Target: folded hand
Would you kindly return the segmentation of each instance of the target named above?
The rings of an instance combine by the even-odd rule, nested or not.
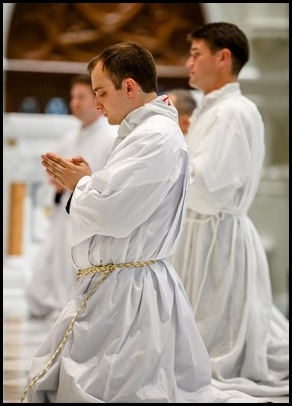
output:
[[[60,156],[50,152],[41,155],[42,160],[42,164],[50,177],[55,181],[60,184],[65,188],[70,191],[74,190],[79,180],[84,176],[88,175],[91,176],[92,172],[89,165],[85,159],[81,157],[77,157],[69,159],[66,159]]]

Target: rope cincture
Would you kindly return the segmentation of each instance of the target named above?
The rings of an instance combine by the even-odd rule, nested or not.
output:
[[[78,279],[85,276],[96,273],[102,273],[101,278],[91,288],[86,294],[73,317],[67,329],[61,342],[53,354],[48,362],[42,370],[35,376],[30,384],[26,388],[20,400],[20,403],[23,403],[29,391],[42,376],[49,370],[52,365],[54,361],[60,353],[65,344],[68,339],[69,335],[72,331],[77,317],[81,311],[85,306],[87,301],[91,296],[99,285],[105,280],[108,274],[112,272],[118,268],[133,268],[146,266],[156,262],[158,260],[150,260],[146,261],[128,263],[110,264],[98,266],[93,266],[82,270],[78,270],[76,275]]]
[[[82,270],[78,270],[76,275],[77,277],[78,278],[86,276],[90,274],[95,273],[101,272],[107,275],[113,271],[118,268],[130,268],[141,267],[152,264],[153,263],[157,261],[158,260],[147,260],[149,261],[135,262],[126,263],[110,264],[97,266],[93,266]]]

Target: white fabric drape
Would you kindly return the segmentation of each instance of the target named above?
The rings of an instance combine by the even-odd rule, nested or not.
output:
[[[209,357],[195,324],[190,304],[180,280],[172,266],[165,258],[174,254],[182,228],[189,174],[188,154],[184,138],[177,124],[177,114],[173,107],[164,103],[161,97],[130,113],[122,123],[119,130],[119,137],[123,139],[115,148],[103,170],[80,180],[73,195],[70,214],[72,229],[72,256],[77,267],[82,268],[93,265],[158,259],[153,265],[126,269],[117,269],[97,288],[76,320],[73,331],[53,365],[28,393],[28,402],[33,403],[139,403],[254,402],[254,399],[237,392],[227,393],[218,390],[211,386],[211,373]],[[70,299],[33,361],[28,382],[44,367],[61,341],[76,310],[87,292],[98,280],[100,276],[96,274],[77,281]]]
[[[273,305],[271,291],[269,271],[266,256],[258,234],[247,214],[258,187],[264,155],[264,130],[261,118],[254,104],[242,95],[237,82],[226,86],[205,96],[201,107],[194,112],[189,131],[186,138],[189,148],[191,167],[191,181],[188,200],[187,218],[179,248],[171,261],[182,280],[191,303],[198,327],[211,358],[213,379],[216,386],[224,389],[237,388],[254,395],[280,396],[288,394],[288,366],[289,362],[288,341],[288,322]]]

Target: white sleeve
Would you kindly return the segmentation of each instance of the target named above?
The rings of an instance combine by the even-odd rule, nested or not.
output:
[[[124,149],[109,162],[104,169],[89,176],[83,177],[78,183],[73,195],[70,212],[73,235],[71,245],[73,246],[96,234],[122,238],[128,236],[134,229],[145,221],[157,208],[168,192],[174,179],[179,171],[176,160],[181,159],[170,150],[158,145],[142,145],[138,146],[133,144]]]
[[[217,119],[213,124],[211,132],[204,138],[193,152],[190,159],[191,165],[191,183],[196,183],[197,179],[201,182],[201,177],[205,180],[206,186],[211,193],[230,186],[236,187],[240,185],[243,179],[248,175],[250,166],[251,155],[247,137],[244,131],[241,131],[237,124],[231,121],[223,119]]]

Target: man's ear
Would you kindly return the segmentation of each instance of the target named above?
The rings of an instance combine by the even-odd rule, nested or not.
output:
[[[124,84],[127,94],[127,95],[131,97],[133,95],[137,88],[137,84],[132,78],[128,78],[124,80]]]
[[[185,135],[187,131],[190,124],[189,117],[190,119],[190,115],[188,114],[181,114],[179,119],[179,123],[182,131]]]
[[[230,50],[226,48],[224,48],[220,50],[220,61],[226,62],[230,62],[232,59],[232,55]]]

